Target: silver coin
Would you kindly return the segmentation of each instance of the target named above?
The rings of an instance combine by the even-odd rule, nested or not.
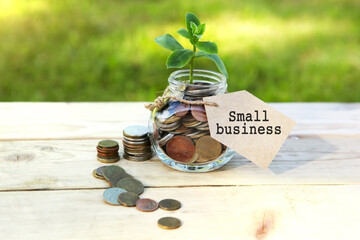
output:
[[[104,191],[103,196],[104,200],[109,204],[114,205],[120,205],[120,203],[118,201],[118,197],[121,193],[126,192],[127,192],[126,190],[121,188],[113,187],[114,188],[109,188]]]
[[[129,138],[144,138],[148,133],[148,128],[144,126],[140,125],[133,125],[126,127],[123,131],[123,135]]]

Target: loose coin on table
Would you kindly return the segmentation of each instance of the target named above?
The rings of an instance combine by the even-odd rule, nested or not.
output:
[[[141,211],[146,212],[150,212],[155,211],[158,207],[158,203],[154,200],[148,198],[145,198],[137,200],[136,204],[136,208]]]
[[[103,175],[106,180],[108,180],[109,184],[112,186],[116,186],[117,182],[121,179],[127,177],[127,174],[124,169],[116,165],[109,165],[111,166],[107,166],[103,171]]]
[[[164,210],[173,211],[179,209],[181,207],[181,203],[179,201],[172,199],[164,199],[160,201],[158,205],[160,206],[158,207]]]
[[[222,145],[218,141],[214,139],[209,136],[202,136],[196,143],[196,153],[197,153],[199,157],[198,156],[197,162],[203,162],[215,159],[221,155],[222,149]]]
[[[164,217],[158,220],[158,226],[165,229],[175,229],[181,226],[181,221],[179,219],[172,217]]]
[[[185,136],[175,136],[168,141],[166,145],[166,152],[168,156],[175,160],[182,162],[188,162],[193,159],[195,152],[195,147],[193,141],[189,138]]]
[[[104,201],[112,205],[120,205],[119,201],[118,203],[118,198],[120,194],[125,192],[127,191],[121,188],[109,188],[105,190],[103,194]]]
[[[136,194],[132,192],[123,192],[125,193],[121,193],[118,198],[118,202],[122,205],[128,207],[132,207],[136,205],[136,201],[139,200],[139,196]]]
[[[117,182],[116,187],[122,188],[129,192],[132,192],[138,195],[139,195],[144,191],[144,187],[143,185],[140,181],[133,178],[123,178]]]
[[[92,173],[92,175],[96,178],[104,180],[105,178],[102,176],[97,174],[97,169],[94,169]]]
[[[99,176],[103,177],[104,179],[103,174],[104,169],[108,166],[102,166],[96,169],[96,174]]]

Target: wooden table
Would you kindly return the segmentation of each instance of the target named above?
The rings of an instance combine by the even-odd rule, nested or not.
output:
[[[146,162],[131,162],[123,159],[116,163],[145,184],[146,188],[142,196],[152,198],[158,201],[167,197],[181,200],[182,208],[174,212],[167,212],[160,209],[151,213],[143,213],[134,208],[116,207],[103,203],[102,192],[108,187],[107,183],[92,176],[93,169],[103,165],[96,160],[96,145],[99,140],[110,138],[121,141],[123,128],[128,125],[146,124],[150,113],[143,107],[143,103],[0,103],[0,239],[191,239],[284,239],[289,240],[328,239],[359,239],[360,229],[360,104],[316,103],[276,103],[271,105],[298,122],[268,170],[261,169],[237,154],[227,165],[214,172],[193,174],[179,172],[169,168],[155,158]],[[175,230],[159,229],[156,221],[163,216],[173,216],[182,220],[182,227]]]

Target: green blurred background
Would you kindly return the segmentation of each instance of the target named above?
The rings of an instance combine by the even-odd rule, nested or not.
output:
[[[0,0],[0,101],[151,101],[166,87],[168,75],[174,70],[165,68],[165,62],[169,52],[156,44],[152,39],[168,32],[188,46],[175,31],[184,26],[184,17],[187,10],[196,13],[202,22],[207,24],[204,40],[215,41],[218,45],[220,55],[228,69],[229,75],[229,92],[245,89],[266,101],[338,101],[347,102],[360,100],[360,0],[293,1],[277,0],[179,0],[175,1],[155,0],[136,0],[132,1],[114,0]],[[216,70],[215,64],[206,59],[202,59],[195,62],[197,68]]]

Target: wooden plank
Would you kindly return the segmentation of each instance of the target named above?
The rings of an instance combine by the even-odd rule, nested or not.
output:
[[[143,107],[144,103],[140,102],[128,103],[130,102],[124,102],[120,103],[0,103],[0,140],[51,139],[86,139],[109,138],[118,138],[122,136],[122,129],[128,125],[137,124],[146,124],[149,117],[149,111]],[[345,135],[360,136],[360,103],[354,103],[345,104],[341,103],[273,103],[272,106],[295,120],[297,124],[293,130],[292,135]]]
[[[133,208],[119,207],[108,205],[102,201],[102,190],[14,192],[6,192],[0,193],[0,228],[1,236],[5,239],[142,239],[204,239],[229,240],[237,239],[258,240],[262,239],[291,240],[317,239],[338,240],[356,239],[360,232],[360,209],[358,205],[360,198],[360,185],[350,186],[276,186],[228,187],[210,188],[206,187],[192,188],[167,188],[147,189],[141,197],[149,197],[158,201],[165,198],[174,198],[182,201],[182,208],[174,212],[168,212],[160,209],[151,213],[144,213]],[[160,229],[157,225],[157,220],[165,215],[180,218],[183,224],[181,228],[174,230],[168,230]]]
[[[345,138],[341,137],[334,137],[324,138],[309,136],[298,138],[288,138],[273,162],[267,170],[260,169],[247,160],[237,155],[228,164],[216,171],[208,173],[190,174],[177,171],[166,166],[155,158],[146,162],[133,162],[122,159],[117,164],[125,168],[128,172],[141,180],[147,186],[157,187],[161,186],[236,185],[261,185],[284,184],[360,184],[360,137]],[[97,140],[50,140],[48,141],[16,141],[0,142],[0,190],[47,189],[103,188],[108,185],[100,180],[93,178],[91,174],[94,168],[104,165],[96,160],[96,148]]]

